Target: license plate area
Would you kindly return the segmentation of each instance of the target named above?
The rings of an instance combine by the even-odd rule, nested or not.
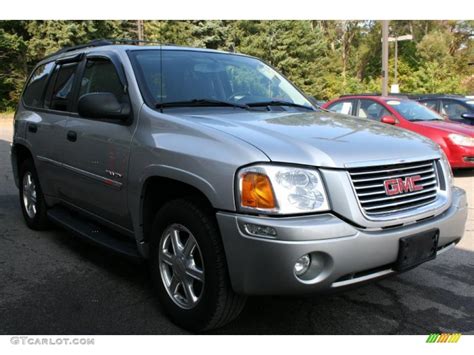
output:
[[[395,266],[395,270],[402,271],[409,269],[436,257],[439,235],[439,230],[429,230],[431,231],[424,232],[410,236],[404,237],[399,239],[399,249],[398,258]]]

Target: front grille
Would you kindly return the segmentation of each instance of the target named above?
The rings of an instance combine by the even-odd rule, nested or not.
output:
[[[367,216],[381,217],[391,214],[429,204],[436,200],[439,185],[434,161],[416,162],[372,167],[354,168],[348,170],[361,207]],[[423,190],[407,192],[391,196],[387,196],[384,185],[384,181],[390,179],[404,179],[407,177],[420,175],[421,179],[415,184],[418,186],[423,186]]]

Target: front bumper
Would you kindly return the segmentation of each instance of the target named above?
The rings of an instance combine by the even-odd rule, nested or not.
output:
[[[449,151],[447,154],[450,164],[452,168],[474,168],[474,147],[470,147],[456,146],[452,145],[448,147]]]
[[[216,213],[223,240],[232,287],[237,293],[250,295],[277,294],[300,294],[330,290],[384,276],[396,272],[390,267],[397,259],[400,238],[434,229],[439,229],[439,247],[438,254],[446,250],[462,237],[467,216],[466,196],[464,190],[454,187],[452,203],[449,209],[437,216],[405,226],[371,231],[357,228],[350,224],[331,214],[326,214],[298,217],[276,218],[244,215],[224,212]],[[313,254],[325,265],[323,271],[313,279],[304,281],[297,278],[293,271],[295,262],[304,254]],[[271,239],[249,235],[242,226],[246,223],[271,226],[277,231],[277,236]]]

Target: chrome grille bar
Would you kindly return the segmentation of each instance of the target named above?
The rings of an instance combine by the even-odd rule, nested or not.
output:
[[[393,175],[385,175],[381,176],[362,179],[352,179],[354,183],[357,183],[370,181],[374,181],[382,179],[386,180],[389,179],[403,177],[416,175],[420,175],[430,173],[434,173],[434,168],[432,167],[429,169],[422,170],[418,170],[411,172]]]
[[[433,161],[423,161],[421,162],[415,162],[389,165],[349,169],[349,173],[360,205],[363,211],[367,216],[374,215],[388,215],[412,208],[414,208],[434,202],[437,197],[439,186],[435,165]],[[385,190],[384,182],[387,180],[398,179],[405,181],[406,177],[421,176],[416,185],[423,187],[423,190],[410,191],[391,196],[389,196]]]
[[[354,176],[358,175],[373,174],[377,174],[394,171],[408,170],[417,168],[426,167],[431,167],[433,166],[432,163],[426,163],[428,164],[419,165],[416,167],[408,167],[396,168],[380,170],[373,171],[357,172],[352,173],[350,174]]]
[[[360,199],[360,202],[363,204],[368,202],[373,203],[371,202],[385,201],[396,200],[401,198],[405,198],[406,197],[402,194],[403,195],[390,196],[377,198],[371,199]],[[437,187],[432,187],[430,188],[410,193],[410,196],[428,193],[429,192],[437,190]]]
[[[377,195],[385,195],[385,191],[381,192],[382,191],[375,191],[377,192],[363,193],[358,193],[358,195],[359,197]],[[423,186],[424,188],[427,186],[434,185],[437,183],[434,181],[430,181],[426,183],[420,183],[416,185]],[[382,186],[383,188],[383,185]]]
[[[382,184],[368,185],[361,186],[357,186],[357,189],[367,189],[380,187],[382,188],[384,187],[383,182]],[[422,176],[420,180],[421,181],[425,180],[430,179],[430,181],[434,178],[436,178],[435,174],[432,174],[428,176]]]

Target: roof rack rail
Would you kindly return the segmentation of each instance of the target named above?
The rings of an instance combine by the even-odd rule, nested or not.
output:
[[[136,45],[141,43],[146,44],[152,44],[166,46],[170,46],[183,47],[183,45],[179,45],[174,43],[168,42],[163,42],[146,40],[128,39],[108,39],[106,40],[112,42],[113,45],[114,43],[121,44],[127,44]]]
[[[138,44],[142,43],[147,44],[162,44],[161,42],[146,40],[132,39],[128,39],[121,38],[117,39],[107,39],[107,41],[109,41],[113,43],[133,44]]]
[[[121,39],[97,39],[84,44],[73,46],[63,48],[43,58],[45,59],[61,54],[79,49],[104,46],[116,44],[124,44],[137,45],[141,43],[146,44],[153,44],[173,46],[180,46],[173,43],[163,43],[155,41],[144,40],[132,39],[125,39],[119,38]]]
[[[103,39],[98,39],[89,42],[85,44],[77,45],[75,46],[65,47],[49,55],[42,59],[45,59],[61,54],[80,49],[92,47],[96,47],[110,45],[114,44],[111,41]]]

